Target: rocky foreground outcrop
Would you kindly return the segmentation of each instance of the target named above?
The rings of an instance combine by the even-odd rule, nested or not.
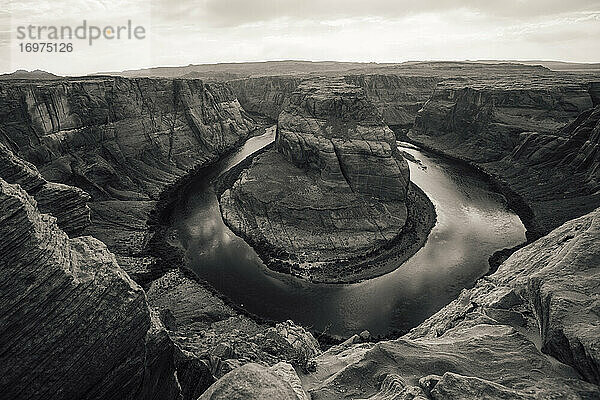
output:
[[[234,231],[239,233],[258,249],[271,267],[287,272],[292,272],[313,280],[336,281],[349,281],[363,278],[360,266],[345,268],[351,260],[370,255],[401,236],[409,214],[407,207],[407,193],[417,191],[410,184],[408,165],[397,150],[393,133],[383,122],[376,108],[365,96],[361,88],[345,83],[343,79],[316,79],[303,82],[290,97],[289,103],[279,117],[274,149],[257,156],[249,169],[245,170],[231,188],[223,193],[220,200],[224,220]],[[410,211],[414,213],[432,213],[432,209]],[[428,218],[429,227],[419,229],[426,231],[431,228],[433,218]]]
[[[255,400],[267,399],[290,400],[309,400],[309,398],[302,388],[300,380],[294,370],[289,364],[281,363],[269,368],[264,367],[257,364],[250,363],[236,369],[226,375],[209,388],[198,400]]]
[[[210,373],[208,376],[220,377],[240,365],[252,362],[270,366],[283,362],[289,363],[300,370],[307,370],[309,360],[321,353],[318,343],[311,334],[291,321],[274,324],[259,322],[236,309],[220,298],[218,294],[194,280],[187,277],[180,271],[170,271],[151,285],[147,292],[149,303],[156,308],[172,339],[184,353],[191,355],[202,362]]]
[[[558,398],[595,399],[600,396],[599,356],[600,342],[598,303],[600,283],[600,252],[597,239],[600,234],[600,208],[591,213],[566,223],[546,236],[516,252],[492,275],[482,279],[471,289],[465,289],[457,299],[399,339],[374,343],[353,344],[351,340],[331,348],[313,360],[316,366],[315,372],[301,375],[303,389],[315,400],[320,399],[536,399]],[[241,387],[257,381],[256,377],[243,377],[240,370],[239,380],[233,383],[225,378],[214,387]],[[280,380],[279,385],[293,380]]]
[[[117,256],[120,265],[138,281],[144,283],[159,275],[164,267],[160,254],[155,254],[148,246],[153,234],[146,223],[165,191],[193,171],[214,161],[246,139],[256,126],[241,107],[229,86],[217,83],[205,83],[198,80],[136,79],[98,77],[78,79],[74,78],[43,82],[23,81],[3,82],[0,86],[0,143],[5,155],[7,151],[36,166],[45,180],[76,187],[90,194],[91,224],[86,224],[82,200],[88,196],[76,189],[68,190],[62,185],[48,184],[34,194],[43,211],[54,213],[63,229],[74,234],[89,234],[103,241]],[[18,182],[6,174],[15,174],[5,169],[2,176],[9,182]],[[52,203],[61,203],[63,207],[52,207]]]
[[[89,195],[81,189],[71,186],[46,181],[40,174],[35,166],[20,158],[0,142],[0,175],[7,183],[18,184],[36,199],[37,204],[42,212],[51,214],[57,218],[58,225],[68,234],[75,235],[83,231],[90,223],[90,211],[86,203],[91,199]]]
[[[56,218],[39,212],[35,200],[18,185],[11,185],[0,179],[0,299],[0,343],[0,391],[5,398],[101,399],[114,398],[132,399],[179,398],[179,388],[173,364],[173,354],[168,352],[164,329],[157,318],[152,318],[144,291],[118,266],[114,257],[102,242],[88,236],[71,239],[56,225]]]

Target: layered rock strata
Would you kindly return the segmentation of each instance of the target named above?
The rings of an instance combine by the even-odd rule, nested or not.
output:
[[[553,88],[526,87],[522,88],[496,87],[439,88],[417,117],[414,129],[409,134],[411,139],[429,148],[466,161],[482,170],[522,200],[524,210],[520,210],[531,237],[539,237],[568,220],[591,211],[600,204],[598,192],[597,169],[598,136],[597,131],[598,109],[591,110],[593,102],[586,85],[558,85]]]
[[[161,335],[164,330],[159,320],[151,317],[144,291],[117,265],[114,257],[100,241],[88,236],[70,239],[56,224],[56,218],[39,212],[35,200],[18,185],[11,185],[0,179],[0,287],[1,364],[0,392],[7,398],[99,399],[114,398],[149,399],[158,397],[179,399],[179,387],[173,366],[173,356]],[[154,363],[159,358],[162,362]]]
[[[58,225],[67,233],[73,235],[83,231],[90,223],[90,211],[87,204],[91,197],[85,192],[75,187],[46,181],[38,171],[36,167],[20,158],[0,142],[0,177],[10,184],[18,184],[31,195],[34,196],[41,211],[56,216]]]
[[[465,84],[458,82],[441,82],[435,89],[434,93],[417,116],[412,137],[428,137],[428,141],[437,143],[437,147],[449,151],[454,155],[480,162],[486,162],[498,160],[509,153],[519,141],[519,134],[523,132],[555,132],[574,119],[582,112],[594,106],[585,84],[566,83],[552,87],[529,82],[516,81],[511,84],[501,85],[494,85],[487,82]]]
[[[413,126],[417,113],[430,97],[439,79],[434,76],[430,77],[408,76],[389,75],[379,74],[369,74],[367,75],[349,75],[345,77],[345,81],[349,83],[363,88],[367,97],[377,108],[381,114],[385,123],[395,129],[407,129]]]
[[[161,254],[155,254],[148,246],[153,234],[146,223],[165,190],[193,171],[216,160],[225,153],[233,149],[255,129],[254,123],[240,106],[228,85],[191,80],[99,78],[67,79],[45,82],[3,82],[0,86],[0,142],[14,154],[35,165],[45,179],[81,188],[91,196],[91,224],[83,231],[105,242],[117,255],[121,266],[144,284],[161,273]],[[60,222],[69,219],[72,226],[60,225],[70,232],[81,233],[84,216],[70,212],[68,204],[79,205],[74,195],[61,186],[52,185],[40,192],[38,202],[44,211],[54,211]],[[63,202],[67,207],[51,209],[44,206],[51,202]]]
[[[383,122],[375,106],[368,101],[360,88],[346,83],[341,79],[317,79],[304,82],[290,97],[289,104],[279,116],[275,148],[256,157],[250,168],[243,172],[232,188],[223,193],[220,200],[224,219],[228,225],[261,251],[270,266],[285,263],[274,268],[315,280],[342,281],[360,276],[361,267],[355,267],[354,271],[342,270],[334,264],[370,255],[399,237],[407,221],[407,194],[410,183],[408,165],[397,150],[393,133]]]
[[[279,115],[288,103],[290,95],[295,91],[297,87],[303,79],[299,77],[289,76],[268,76],[262,77],[233,80],[228,82],[243,108],[250,112],[264,115],[275,121],[277,120]]]

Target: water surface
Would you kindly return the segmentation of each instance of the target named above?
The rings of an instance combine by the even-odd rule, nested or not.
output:
[[[465,166],[457,166],[446,160],[429,154],[409,145],[401,145],[400,149],[412,155],[419,163],[410,162],[411,180],[427,194],[435,206],[437,214],[437,222],[423,248],[393,272],[359,283],[342,285],[314,284],[283,274],[272,272],[265,267],[252,248],[228,229],[222,221],[217,200],[210,181],[274,139],[274,129],[264,135],[250,139],[238,152],[226,158],[190,185],[174,211],[172,227],[176,230],[179,242],[186,250],[188,266],[199,276],[207,281],[237,304],[258,315],[277,320],[291,319],[302,325],[334,335],[347,336],[366,329],[376,336],[405,331],[417,325],[455,298],[463,288],[471,287],[477,279],[486,273],[489,267],[487,260],[496,250],[517,245],[525,241],[525,229],[518,216],[508,209],[503,197],[494,191],[479,173]]]

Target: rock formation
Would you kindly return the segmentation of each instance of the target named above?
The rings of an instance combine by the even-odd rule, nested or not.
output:
[[[0,142],[0,175],[7,183],[18,184],[31,195],[35,197],[37,204],[42,212],[54,215],[57,219],[58,224],[67,234],[76,234],[82,232],[90,223],[90,211],[87,205],[90,197],[87,193],[78,188],[61,184],[48,182],[41,176],[36,167],[18,157],[4,145]]]
[[[302,79],[294,76],[269,76],[263,77],[232,80],[228,82],[243,108],[250,112],[264,115],[275,121],[277,120],[280,113],[285,107],[291,94],[295,91]]]
[[[302,388],[299,378],[289,364],[278,364],[269,368],[264,367],[257,364],[249,363],[229,373],[210,387],[198,400],[255,400],[267,399],[290,400],[310,400]]]
[[[600,255],[596,240],[600,234],[600,208],[591,213],[566,223],[546,236],[516,252],[502,264],[496,273],[479,281],[473,289],[464,289],[459,297],[406,335],[396,340],[357,344],[349,341],[331,348],[314,359],[316,371],[301,376],[303,387],[313,399],[437,399],[519,399],[552,398],[596,399],[600,395],[598,368],[600,336],[598,329],[597,298],[600,285],[598,262]],[[239,388],[256,380],[240,377]]]
[[[568,220],[589,212],[600,204],[594,168],[598,139],[593,130],[597,123],[597,112],[588,111],[594,103],[588,85],[571,82],[537,83],[516,81],[511,83],[475,83],[467,87],[458,87],[456,83],[440,85],[417,117],[414,128],[409,135],[411,139],[431,149],[468,162],[494,178],[515,201],[531,237],[539,237]],[[556,181],[564,182],[557,187]]]
[[[0,86],[0,143],[14,154],[36,166],[44,178],[50,181],[77,187],[90,194],[91,224],[84,232],[104,241],[117,255],[120,265],[143,284],[156,275],[161,268],[160,256],[146,248],[152,236],[146,223],[164,191],[194,170],[214,161],[244,140],[255,127],[227,85],[214,83],[206,84],[198,80],[99,78],[67,79],[45,82],[3,82]],[[84,195],[54,184],[35,195],[43,211],[53,211],[64,229],[71,233],[80,233],[86,217],[82,212],[74,213],[83,203],[76,198]],[[50,202],[62,202],[66,207],[52,209]]]
[[[0,179],[0,284],[0,325],[2,329],[0,393],[7,398],[99,399],[112,398],[150,399],[159,394],[171,394],[168,398],[176,399],[179,388],[173,369],[169,369],[168,354],[162,354],[164,348],[153,346],[163,329],[158,320],[152,320],[144,292],[117,264],[114,257],[99,240],[89,237],[69,238],[56,224],[56,218],[38,212],[36,201],[17,185],[11,185]],[[161,365],[162,373],[149,362],[157,357],[167,357]]]
[[[229,226],[267,254],[267,263],[272,265],[285,260],[295,273],[314,280],[339,281],[360,277],[360,268],[355,268],[355,275],[332,264],[371,254],[399,237],[405,226],[408,214],[406,202],[410,183],[408,165],[397,150],[393,133],[383,122],[374,105],[367,100],[362,90],[339,79],[318,79],[303,82],[290,97],[289,104],[279,116],[275,148],[257,156],[249,169],[243,172],[230,190],[226,190],[221,197],[221,205],[224,218]],[[278,267],[285,272],[288,267]]]
[[[414,138],[427,137],[437,144],[438,148],[449,151],[453,155],[480,162],[495,161],[509,153],[518,142],[519,133],[527,131],[554,132],[592,106],[591,97],[583,84],[569,84],[557,85],[553,88],[531,84],[493,85],[485,82],[466,85],[454,82],[447,82],[438,84],[433,94],[415,120]]]
[[[395,128],[408,128],[412,127],[417,113],[430,97],[438,80],[436,77],[405,76],[376,74],[370,74],[366,75],[349,75],[345,77],[345,81],[349,83],[363,88],[367,97],[377,108],[381,114],[385,123],[390,126]]]
[[[287,362],[301,370],[306,370],[308,361],[321,352],[318,344],[311,334],[291,321],[280,323],[274,325],[258,322],[227,304],[216,294],[197,282],[185,276],[179,271],[170,271],[159,279],[153,282],[148,291],[148,302],[156,308],[172,339],[184,353],[191,355],[202,362],[211,377],[220,377],[240,365],[251,362],[272,366],[280,362]]]

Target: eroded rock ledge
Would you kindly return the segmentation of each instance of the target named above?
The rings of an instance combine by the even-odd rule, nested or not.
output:
[[[393,132],[384,124],[376,108],[366,97],[363,90],[340,79],[307,79],[290,97],[289,104],[279,116],[275,148],[257,156],[249,169],[242,172],[240,178],[219,198],[225,223],[255,246],[271,268],[285,272],[290,272],[315,281],[350,282],[389,272],[389,267],[365,272],[366,261],[394,241],[401,241],[402,247],[393,249],[397,253],[414,254],[435,221],[433,207],[415,208],[427,203],[426,196],[410,184],[408,165],[397,150]],[[399,239],[406,228],[415,232],[415,242],[405,243]]]
[[[566,223],[546,236],[516,252],[502,264],[496,273],[479,281],[474,288],[464,290],[458,298],[405,335],[395,340],[357,344],[350,340],[331,348],[314,359],[316,371],[300,376],[304,390],[313,399],[409,399],[432,400],[469,399],[545,399],[549,398],[596,399],[600,396],[599,356],[600,338],[598,319],[599,268],[600,252],[597,242],[600,231],[600,208],[591,213]],[[244,375],[240,370],[234,383],[229,376],[218,382],[213,388],[241,388],[261,380],[255,375]],[[290,394],[288,387],[284,399],[302,399],[303,394]],[[272,371],[262,371],[261,379],[272,378]],[[295,381],[289,377],[278,381],[278,386]]]
[[[544,82],[524,79],[520,81],[475,81],[467,85],[461,82],[444,82],[439,84],[431,98],[418,114],[408,138],[426,148],[466,162],[479,169],[509,191],[508,196],[515,197],[517,210],[528,230],[528,237],[537,238],[546,234],[566,221],[590,212],[600,204],[598,180],[598,104],[594,104],[593,85],[560,80]]]
[[[115,258],[101,241],[88,236],[71,239],[56,225],[56,218],[39,212],[35,200],[17,185],[10,185],[0,178],[0,294],[0,320],[2,343],[0,347],[0,386],[3,396],[10,398],[94,399],[99,398],[178,398],[179,386],[174,371],[173,353],[169,351],[168,338],[159,320],[151,315],[144,291],[117,265]]]

